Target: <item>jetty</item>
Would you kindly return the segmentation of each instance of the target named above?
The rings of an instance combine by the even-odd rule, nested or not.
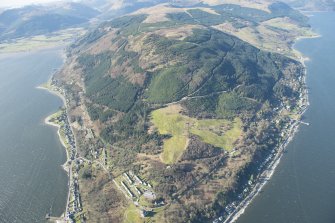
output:
[[[62,223],[66,223],[67,221],[63,218],[65,217],[55,217],[51,216],[48,212],[48,215],[47,213],[45,219],[52,222]]]
[[[308,126],[311,124],[303,121],[300,121],[300,123]]]

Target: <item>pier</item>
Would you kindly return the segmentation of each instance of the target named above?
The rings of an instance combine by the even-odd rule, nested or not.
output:
[[[300,123],[308,126],[311,124],[303,121],[300,121]]]
[[[66,223],[66,220],[62,217],[54,217],[49,214],[47,214],[45,218],[47,220],[53,222],[62,223]]]

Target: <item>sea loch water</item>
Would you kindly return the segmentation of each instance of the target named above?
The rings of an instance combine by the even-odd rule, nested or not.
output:
[[[67,175],[61,166],[66,160],[65,151],[57,137],[56,128],[44,124],[44,118],[57,110],[62,104],[61,99],[35,87],[47,81],[54,69],[61,67],[62,61],[59,50],[0,56],[0,62],[0,223],[26,223],[45,222],[45,216],[51,209],[53,215],[60,216],[65,209],[67,190]]]
[[[269,182],[263,189],[262,193],[258,195],[237,222],[242,223],[335,223],[335,13],[313,13],[311,20],[311,24],[315,31],[322,35],[322,38],[300,40],[295,47],[311,60],[306,63],[307,67],[307,84],[309,88],[309,96],[311,105],[305,115],[305,121],[310,123],[310,126],[302,125],[294,139],[289,145],[275,173]]]

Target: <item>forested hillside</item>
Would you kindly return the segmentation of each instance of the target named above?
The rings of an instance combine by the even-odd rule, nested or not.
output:
[[[53,81],[64,88],[69,102],[69,114],[80,148],[80,155],[94,163],[81,165],[84,206],[89,210],[87,217],[105,222],[146,222],[205,222],[223,214],[230,213],[224,208],[232,202],[245,197],[245,188],[253,184],[253,179],[263,170],[259,166],[285,138],[285,130],[302,107],[304,87],[302,66],[297,60],[299,55],[291,49],[294,38],[310,34],[306,17],[283,3],[278,2],[260,7],[256,5],[222,4],[173,5],[165,4],[142,9],[132,14],[104,23],[70,46],[68,63]],[[94,162],[103,159],[108,176]],[[145,211],[144,216],[140,216],[139,211]]]

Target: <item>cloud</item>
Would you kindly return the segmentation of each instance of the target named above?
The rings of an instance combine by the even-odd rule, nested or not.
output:
[[[123,8],[124,4],[124,0],[117,0],[113,1],[113,2],[111,6],[112,11],[113,10],[117,10]]]

